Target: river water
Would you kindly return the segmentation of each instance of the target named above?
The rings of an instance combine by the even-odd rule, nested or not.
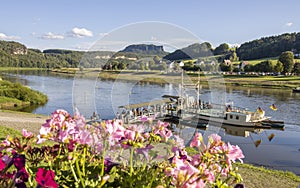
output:
[[[265,110],[267,115],[277,120],[284,120],[286,129],[282,130],[269,129],[265,130],[241,130],[234,127],[226,127],[217,130],[222,139],[233,144],[239,144],[245,155],[244,162],[258,165],[262,165],[271,168],[283,170],[288,170],[300,175],[300,117],[298,113],[300,112],[300,94],[294,93],[290,90],[235,87],[226,87],[226,101],[233,101],[235,106],[240,106],[255,110],[259,106]],[[106,119],[114,118],[118,106],[130,103],[134,103],[145,102],[158,99],[164,94],[173,95],[178,95],[178,86],[171,84],[163,84],[137,83],[122,81],[115,82],[110,80],[105,80],[87,79],[82,79],[83,86],[76,90],[76,92],[80,91],[85,92],[85,85],[92,85],[93,89],[92,93],[83,96],[84,100],[90,96],[93,96],[92,105],[93,110],[100,114],[101,118]],[[0,77],[16,82],[20,82],[34,89],[42,92],[48,95],[49,102],[43,106],[32,107],[24,109],[24,111],[40,114],[48,115],[57,109],[64,109],[72,113],[73,112],[74,84],[74,75],[63,75],[40,71],[29,71],[7,72],[0,72]],[[202,88],[201,93],[201,98],[208,101],[212,92],[206,88]],[[190,134],[192,130],[187,128],[182,134],[183,137]],[[274,111],[269,108],[270,104],[275,104],[278,110]],[[276,136],[271,140],[267,139],[272,134]],[[260,145],[256,147],[254,143],[260,140]],[[198,130],[204,134],[206,130]]]

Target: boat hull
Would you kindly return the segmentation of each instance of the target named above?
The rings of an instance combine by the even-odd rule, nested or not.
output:
[[[300,93],[300,89],[293,89],[293,93]]]
[[[253,127],[261,126],[262,125],[258,122],[244,122],[236,121],[226,120],[222,117],[216,117],[210,116],[199,114],[197,115],[197,119],[207,121],[209,123],[216,123],[230,125],[236,126]]]

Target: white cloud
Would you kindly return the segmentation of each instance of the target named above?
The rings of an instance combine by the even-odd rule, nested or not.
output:
[[[90,31],[84,28],[80,28],[74,27],[76,28],[73,28],[71,32],[72,36],[80,38],[85,37],[92,37],[93,35],[92,31]]]
[[[288,22],[285,24],[287,27],[290,27],[294,24],[292,22]]]
[[[55,34],[51,32],[49,32],[41,36],[42,39],[48,39],[55,40],[64,39],[64,36],[62,35]]]
[[[16,36],[8,36],[5,34],[4,33],[0,33],[0,39],[3,40],[13,40],[20,39],[20,37]]]

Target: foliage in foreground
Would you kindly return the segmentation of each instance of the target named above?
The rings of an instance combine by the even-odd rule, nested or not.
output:
[[[86,124],[84,118],[77,112],[73,118],[65,110],[58,110],[53,113],[51,118],[40,128],[40,133],[36,138],[32,133],[22,130],[22,138],[8,136],[0,145],[0,187],[7,187],[132,187],[203,187],[207,186],[218,187],[230,187],[241,181],[241,177],[233,165],[236,160],[240,160],[244,157],[239,147],[221,142],[221,137],[215,134],[208,137],[208,143],[204,143],[201,133],[196,133],[190,145],[198,151],[192,155],[188,155],[183,144],[183,140],[167,129],[168,123],[159,122],[148,130],[144,129],[150,118],[142,117],[143,124],[125,126],[120,120],[102,122],[98,124]],[[50,140],[56,144],[39,146],[46,140]],[[160,146],[162,150],[155,150]]]

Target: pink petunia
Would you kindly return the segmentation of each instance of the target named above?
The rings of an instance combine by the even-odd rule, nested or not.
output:
[[[25,155],[17,154],[15,156],[14,154],[13,161],[13,162],[15,166],[18,170],[20,170],[25,167],[26,160]]]
[[[240,146],[235,146],[230,144],[229,142],[228,145],[228,153],[226,155],[228,158],[230,164],[230,160],[231,161],[235,162],[236,159],[241,160],[239,161],[243,162],[242,158],[244,158],[244,156],[242,150],[238,147]]]
[[[32,138],[34,136],[32,132],[28,132],[26,129],[22,129],[22,134],[24,138]]]
[[[190,147],[199,147],[201,144],[203,140],[202,134],[198,132],[197,132],[194,137],[191,143],[190,142]]]
[[[41,168],[39,168],[36,175],[36,180],[39,186],[43,187],[44,188],[57,188],[58,186],[58,185],[55,181],[55,179],[54,181],[55,176],[54,172],[52,170],[48,170]]]
[[[170,131],[167,127],[170,125],[168,123],[164,122],[158,121],[156,125],[154,127],[153,133],[156,134],[160,135],[164,140],[165,141],[166,141],[173,135],[171,129]]]
[[[144,115],[142,115],[140,119],[143,123],[144,122],[148,121],[148,117]]]
[[[0,173],[4,168],[5,170],[6,165],[4,161],[2,159],[2,153],[0,153]]]

